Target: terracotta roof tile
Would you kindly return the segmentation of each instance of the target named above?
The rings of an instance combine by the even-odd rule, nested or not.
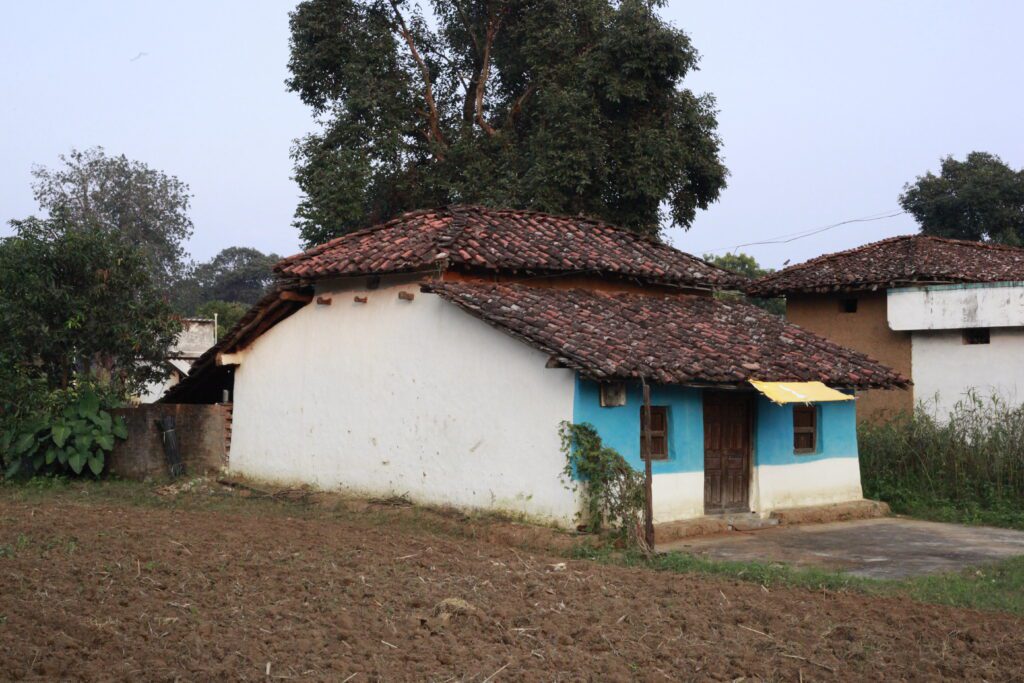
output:
[[[890,238],[845,251],[825,255],[787,268],[754,281],[746,288],[749,294],[759,296],[775,296],[792,292],[823,292],[841,290],[876,289],[921,282],[991,282],[1024,280],[1024,249],[1005,246],[919,235]]]
[[[595,379],[645,378],[666,383],[741,383],[753,378],[768,381],[821,381],[831,385],[864,388],[907,387],[909,380],[861,353],[840,346],[749,304],[724,302],[709,296],[679,295],[611,294],[582,289],[560,290],[513,284],[436,283],[423,286],[459,307],[556,358],[563,364]]]
[[[659,284],[721,288],[742,286],[745,279],[662,243],[592,219],[472,206],[455,206],[409,213],[381,225],[346,235],[281,261],[274,267],[279,276],[311,280],[324,277],[418,271],[432,268],[445,259],[451,266],[499,271],[521,271],[555,273],[577,272],[617,274]]]

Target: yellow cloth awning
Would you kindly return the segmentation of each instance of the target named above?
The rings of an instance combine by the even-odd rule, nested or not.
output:
[[[776,404],[825,402],[854,400],[854,396],[828,387],[820,382],[766,382],[754,380],[749,380],[754,388]]]

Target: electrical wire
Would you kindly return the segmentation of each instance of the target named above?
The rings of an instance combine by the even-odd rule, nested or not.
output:
[[[777,244],[785,244],[822,233],[841,226],[856,223],[861,223],[893,218],[908,213],[902,210],[900,211],[877,214],[873,214],[868,216],[850,219],[827,225],[802,231],[780,235],[766,240],[746,243],[713,249],[707,253],[715,253],[724,251],[731,252],[744,247]]]

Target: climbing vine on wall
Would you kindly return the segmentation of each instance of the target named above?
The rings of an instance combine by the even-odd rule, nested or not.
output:
[[[561,448],[566,457],[563,479],[568,489],[581,491],[584,506],[577,517],[589,531],[597,533],[606,528],[631,537],[636,537],[644,502],[644,474],[634,470],[617,450],[605,446],[593,426],[589,423],[575,424],[563,421],[560,426]]]

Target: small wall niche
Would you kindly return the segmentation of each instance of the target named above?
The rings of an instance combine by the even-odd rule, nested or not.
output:
[[[600,385],[600,405],[603,407],[616,407],[626,405],[627,401],[626,382],[616,381],[614,382],[602,382]]]

